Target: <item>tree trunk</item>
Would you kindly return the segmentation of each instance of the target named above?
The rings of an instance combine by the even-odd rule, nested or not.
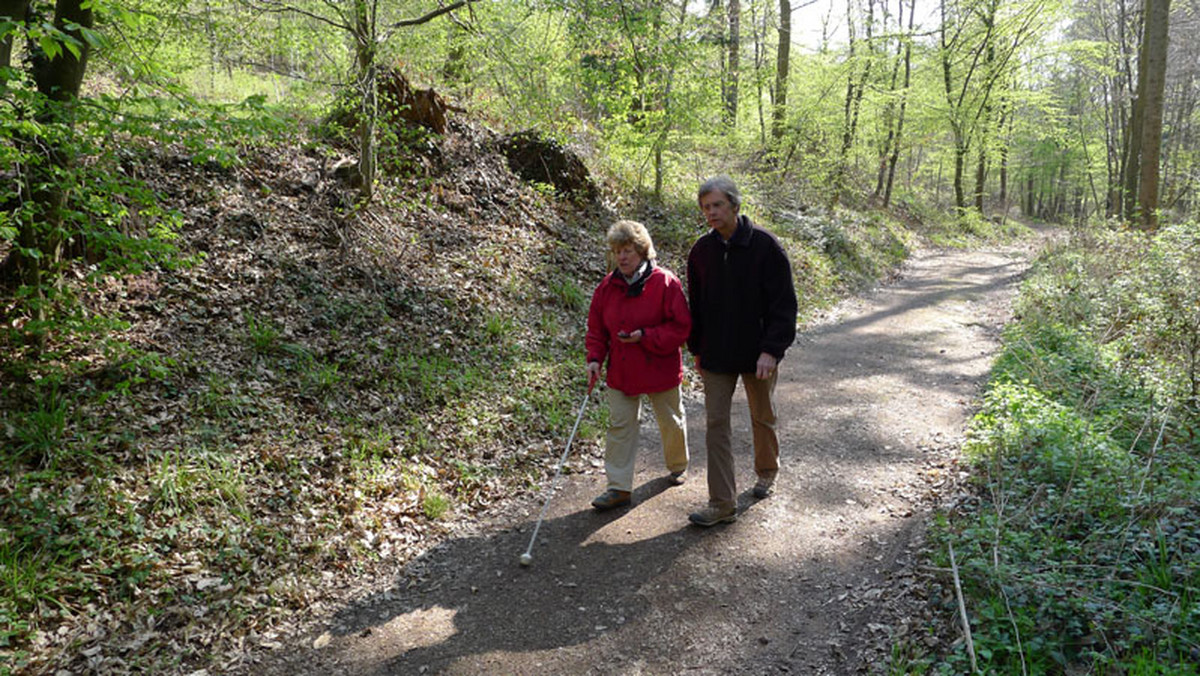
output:
[[[17,22],[26,22],[30,4],[28,0],[0,0],[0,18],[5,18]],[[0,40],[0,68],[8,68],[11,64],[11,55],[15,36],[11,33]],[[0,88],[5,84],[0,81]]]
[[[53,274],[61,261],[66,234],[64,215],[69,186],[67,182],[73,159],[71,146],[54,141],[54,134],[33,139],[19,139],[18,143],[33,146],[30,150],[40,155],[43,159],[29,167],[20,191],[34,205],[33,216],[19,222],[18,240],[20,244],[15,261],[21,280],[34,294],[31,309],[36,327],[33,337],[40,347],[44,347],[46,338],[44,323],[46,316],[45,298],[47,273]],[[90,1],[84,0],[59,0],[55,8],[54,26],[79,41],[78,55],[64,48],[52,59],[38,46],[30,46],[32,75],[38,91],[47,98],[45,104],[35,115],[41,126],[59,126],[69,130],[74,126],[75,105],[86,68],[90,47],[79,29],[91,29],[95,20]]]
[[[1146,0],[1146,11],[1142,55],[1145,67],[1138,70],[1146,80],[1138,85],[1143,97],[1142,114],[1140,172],[1138,191],[1138,203],[1143,228],[1151,232],[1157,229],[1158,223],[1160,153],[1161,148],[1164,105],[1164,96],[1170,10],[1170,0]]]
[[[1026,181],[1026,193],[1024,210],[1026,215],[1031,218],[1037,218],[1036,205],[1037,194],[1036,190],[1037,180],[1032,169]]]
[[[1141,145],[1142,141],[1143,115],[1145,100],[1145,72],[1146,62],[1144,40],[1139,55],[1135,98],[1132,103],[1128,126],[1125,135],[1125,160],[1123,177],[1122,212],[1125,221],[1132,222],[1136,217],[1137,209],[1138,185],[1141,174],[1140,164],[1142,155]]]
[[[1008,169],[1009,145],[1011,137],[1014,116],[1011,103],[1005,103],[1002,110],[998,126],[1001,136],[1001,141],[999,151],[999,202],[1004,213],[1004,218],[1007,218],[1008,204]],[[1007,131],[1003,128],[1007,125]]]
[[[889,98],[884,110],[884,125],[887,130],[887,135],[880,149],[879,163],[874,197],[878,198],[882,195],[887,171],[888,160],[895,137],[896,129],[895,119],[897,106],[894,98]],[[897,44],[897,50],[889,85],[889,93],[895,95],[900,68],[902,61],[904,39],[901,37]],[[903,0],[898,3],[899,15],[897,22],[897,34],[903,23]],[[887,14],[884,12],[885,22]]]
[[[974,206],[976,210],[980,215],[984,215],[984,197],[987,168],[987,154],[986,150],[987,144],[985,138],[980,141],[975,175]]]
[[[663,113],[654,147],[655,179],[655,198],[661,202],[663,198],[662,188],[665,182],[665,167],[662,160],[662,152],[668,141],[668,136],[673,124],[673,115],[674,109],[672,96],[676,65],[673,61],[666,74],[666,80],[663,90],[661,105]],[[680,12],[675,37],[676,43],[682,40],[687,17],[687,8],[688,0],[680,0]],[[656,35],[660,27],[656,24]]]
[[[1067,162],[1064,160],[1060,160],[1059,169],[1059,173],[1056,185],[1051,186],[1053,190],[1052,201],[1053,214],[1055,222],[1062,224],[1067,202],[1066,187]]]
[[[783,134],[787,110],[787,93],[789,82],[791,34],[791,0],[779,0],[779,21],[776,80],[772,121],[772,134],[775,139],[780,139]]]
[[[867,35],[868,51],[861,75],[856,82],[856,47],[855,26],[853,22],[852,3],[847,3],[847,16],[849,35],[849,54],[846,99],[844,106],[844,124],[841,150],[833,188],[832,204],[837,205],[845,188],[846,177],[849,172],[850,155],[856,138],[857,125],[863,92],[869,79],[872,62],[870,51],[871,29],[871,16],[867,22]],[[869,14],[873,14],[873,0],[868,0]]]
[[[353,0],[353,37],[355,42],[358,83],[360,99],[360,117],[358,131],[360,150],[358,169],[361,182],[360,197],[364,202],[372,199],[377,165],[377,150],[375,141],[378,112],[378,97],[377,82],[375,5],[367,0]]]
[[[911,59],[913,30],[916,0],[912,0],[910,7],[910,14],[908,30],[905,36],[904,74],[904,82],[898,114],[896,133],[896,137],[893,142],[893,148],[888,170],[883,202],[885,208],[889,206],[892,194],[894,177],[899,155],[904,124],[907,99],[911,82]]]
[[[754,48],[754,80],[756,91],[756,107],[760,133],[760,145],[766,147],[766,127],[764,107],[764,85],[763,68],[766,53],[765,38],[767,28],[766,24],[768,12],[764,11],[763,21],[759,22],[755,5],[751,3],[750,7]]]
[[[954,181],[955,206],[958,213],[964,212],[967,207],[964,185],[965,179],[966,160],[969,149],[966,141],[962,138],[961,134],[956,132],[955,137],[955,154]]]
[[[1131,80],[1126,34],[1128,19],[1125,0],[1116,0],[1116,17],[1110,21],[1104,16],[1105,3],[1098,1],[1097,6],[1101,13],[1100,25],[1104,28],[1104,36],[1108,42],[1113,42],[1106,29],[1110,23],[1116,27],[1115,45],[1117,50],[1112,72],[1105,80],[1105,90],[1103,94],[1108,104],[1105,108],[1107,181],[1105,201],[1106,217],[1119,217],[1123,215],[1123,198],[1125,171],[1128,149],[1129,116],[1128,101],[1129,84]]]
[[[944,89],[951,116],[950,122],[952,129],[955,147],[955,164],[954,181],[955,207],[960,212],[966,208],[965,193],[963,186],[963,175],[965,158],[967,151],[967,140],[957,116],[958,112],[953,89],[950,45],[947,36],[949,18],[947,14],[946,0],[941,0],[940,7],[941,14],[940,39],[940,56]]]
[[[729,0],[728,7],[728,33],[725,95],[724,99],[726,124],[732,129],[736,127],[738,110],[738,77],[740,52],[740,0]]]

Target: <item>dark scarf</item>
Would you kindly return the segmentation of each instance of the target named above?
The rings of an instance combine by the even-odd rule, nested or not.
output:
[[[628,286],[626,293],[626,297],[637,297],[642,293],[645,284],[652,272],[654,265],[653,260],[646,260],[637,268],[631,278],[625,278],[618,268],[615,273],[625,280]]]

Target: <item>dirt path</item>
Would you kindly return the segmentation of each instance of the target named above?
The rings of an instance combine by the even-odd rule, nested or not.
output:
[[[685,515],[706,500],[702,400],[687,398],[693,478],[683,487],[668,487],[651,415],[644,424],[633,508],[596,514],[587,503],[604,488],[602,470],[567,475],[553,500],[527,569],[517,565],[541,505],[532,501],[472,534],[447,542],[407,567],[404,575],[340,611],[303,638],[305,647],[278,651],[250,671],[284,674],[677,674],[855,674],[885,664],[889,636],[907,632],[929,609],[930,580],[914,570],[914,550],[920,546],[930,503],[954,470],[953,456],[994,351],[1027,256],[1017,251],[927,252],[916,256],[892,286],[840,306],[825,323],[802,333],[782,364],[778,390],[783,469],[775,496],[753,500],[748,421],[741,391],[734,401],[740,520],[706,530],[688,526]]]

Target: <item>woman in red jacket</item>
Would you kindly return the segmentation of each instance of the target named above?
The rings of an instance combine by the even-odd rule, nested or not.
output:
[[[589,312],[586,345],[589,383],[598,379],[606,358],[610,424],[606,439],[605,465],[608,489],[591,503],[599,511],[630,504],[638,438],[642,394],[647,396],[654,411],[662,439],[664,456],[672,484],[684,484],[689,459],[685,415],[681,400],[682,365],[681,348],[690,332],[691,320],[682,286],[675,274],[655,264],[656,255],[650,235],[642,224],[625,220],[614,223],[607,234],[613,272],[605,277],[593,294]]]

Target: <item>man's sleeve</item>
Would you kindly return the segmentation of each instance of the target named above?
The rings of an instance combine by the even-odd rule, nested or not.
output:
[[[794,341],[796,333],[796,319],[798,312],[798,304],[793,282],[791,264],[781,244],[772,238],[772,245],[764,275],[764,284],[767,297],[766,315],[764,319],[762,350],[781,360],[786,351]]]

